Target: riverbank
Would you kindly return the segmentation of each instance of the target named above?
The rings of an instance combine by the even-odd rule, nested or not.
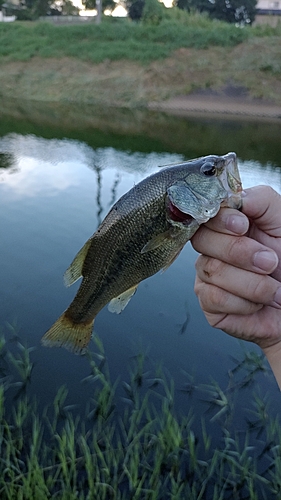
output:
[[[231,47],[210,47],[206,49],[182,48],[173,52],[171,56],[145,65],[129,60],[114,61],[106,60],[99,64],[68,57],[56,58],[44,58],[36,56],[26,61],[18,61],[2,62],[0,69],[0,95],[3,99],[48,102],[74,103],[76,105],[87,104],[111,107],[157,110],[180,115],[206,114],[236,117],[257,117],[270,120],[281,120],[281,82],[278,70],[281,59],[281,47],[273,45],[273,40],[259,38]],[[276,71],[269,71],[265,65],[266,57],[270,50],[271,64],[276,66]]]
[[[229,98],[218,96],[214,97],[194,94],[187,96],[178,96],[162,102],[154,102],[148,103],[148,109],[156,111],[162,111],[176,115],[183,116],[204,116],[209,115],[213,117],[226,117],[242,119],[260,119],[281,122],[281,106],[276,106],[271,103],[243,98]]]
[[[100,25],[90,23],[84,26],[55,26],[50,23],[34,22],[17,22],[10,26],[0,26],[0,99],[8,100],[67,103],[131,109],[146,109],[186,115],[201,114],[221,115],[235,117],[258,117],[271,120],[279,120],[281,115],[281,25],[273,29],[267,26],[241,28],[198,14],[189,14],[179,10],[167,9],[166,15],[172,16],[153,26],[146,23],[133,23],[126,19],[104,19]]]
[[[131,63],[124,63],[121,69],[120,64],[106,63],[99,65],[92,65],[70,60],[52,60],[44,61],[35,59],[28,63],[10,63],[0,68],[0,76],[2,84],[1,92],[2,98],[43,102],[66,102],[79,105],[92,104],[102,106],[130,108],[134,109],[139,108],[165,112],[176,115],[187,116],[199,115],[226,116],[242,118],[260,118],[268,120],[281,120],[281,107],[278,94],[276,94],[277,99],[268,99],[252,97],[251,92],[245,87],[239,84],[228,84],[212,89],[200,89],[186,93],[180,93],[178,86],[157,83],[157,92],[146,82],[150,71]],[[163,69],[163,79],[167,74]]]

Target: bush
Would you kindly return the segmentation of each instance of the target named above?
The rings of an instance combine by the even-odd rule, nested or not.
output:
[[[145,0],[144,6],[142,14],[142,21],[146,24],[158,25],[166,16],[166,12],[164,11],[169,10],[163,5],[165,4],[161,3],[157,0]]]

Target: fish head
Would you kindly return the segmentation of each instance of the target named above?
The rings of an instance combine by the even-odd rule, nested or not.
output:
[[[210,155],[181,165],[181,175],[171,184],[167,190],[167,195],[168,211],[171,219],[189,224],[191,220],[195,220],[199,225],[206,222],[217,214],[221,206],[226,206],[239,209],[242,203],[241,200],[242,186],[235,153],[229,153],[223,156]]]

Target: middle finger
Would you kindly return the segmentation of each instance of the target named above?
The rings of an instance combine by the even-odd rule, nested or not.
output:
[[[237,236],[215,232],[203,225],[195,234],[191,241],[193,246],[196,251],[203,254],[220,260],[239,268],[262,274],[271,274],[278,264],[278,258],[275,252],[253,239],[246,236]]]

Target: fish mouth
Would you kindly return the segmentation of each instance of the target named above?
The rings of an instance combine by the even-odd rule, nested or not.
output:
[[[169,200],[168,203],[168,208],[169,218],[175,222],[180,222],[187,226],[191,224],[193,220],[196,220],[191,215],[183,212],[179,209]]]
[[[227,206],[231,208],[240,209],[242,206],[242,182],[240,176],[239,169],[238,171],[237,156],[233,151],[221,157],[224,164],[221,173],[219,173],[218,177],[222,185],[227,193],[227,199],[220,206]]]

